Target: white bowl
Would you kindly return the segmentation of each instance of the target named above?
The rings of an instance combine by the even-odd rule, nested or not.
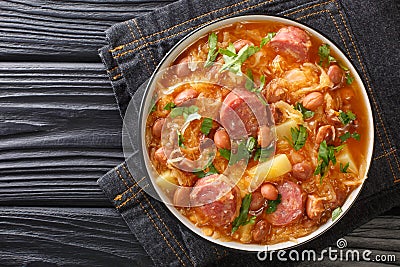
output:
[[[358,73],[351,63],[341,50],[331,41],[320,33],[309,27],[295,21],[285,18],[273,16],[259,15],[248,15],[235,17],[216,21],[202,27],[192,32],[175,45],[167,55],[163,59],[151,77],[142,101],[139,123],[141,130],[140,140],[146,167],[152,181],[154,181],[153,173],[151,170],[153,167],[146,149],[145,138],[146,120],[147,116],[146,111],[151,110],[151,100],[155,87],[155,78],[157,71],[164,69],[170,66],[173,62],[180,54],[184,50],[199,39],[214,30],[237,22],[266,22],[270,21],[298,27],[303,29],[320,40],[324,43],[329,44],[331,49],[339,56],[339,60],[344,63],[349,69],[354,77],[355,81],[360,86],[362,93],[362,100],[366,105],[369,119],[368,142],[368,152],[366,156],[366,168],[362,183],[354,190],[350,194],[342,207],[342,212],[335,221],[329,220],[315,231],[306,236],[298,238],[296,242],[292,241],[288,241],[271,245],[245,244],[232,241],[226,242],[207,236],[198,228],[178,211],[174,206],[165,204],[174,216],[192,231],[201,237],[219,245],[230,248],[247,251],[272,251],[286,249],[303,244],[319,236],[336,224],[346,213],[355,201],[360,192],[365,181],[372,157],[374,136],[373,123],[373,117],[368,97],[363,83]],[[154,184],[153,184],[160,197],[165,203],[169,202],[163,192]]]

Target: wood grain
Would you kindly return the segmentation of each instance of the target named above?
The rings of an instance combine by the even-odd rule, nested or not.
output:
[[[0,58],[4,61],[59,61],[62,57],[62,61],[81,62],[100,62],[97,53],[97,49],[106,44],[104,31],[113,24],[136,17],[173,2],[168,0],[156,1],[131,0],[125,1],[114,1],[110,0],[96,1],[91,0],[71,1],[61,1],[31,0],[25,1],[17,0],[0,1]]]
[[[77,208],[44,208],[40,207],[30,208],[8,208],[0,207],[0,266],[19,266],[36,264],[41,267],[45,263],[60,266],[78,265],[85,266],[148,266],[151,261],[116,211],[112,208],[93,208],[89,209]]]
[[[77,265],[86,266],[148,266],[152,262],[145,253],[118,214],[113,208],[80,208],[40,207],[24,208],[0,207],[0,256],[0,266],[21,266],[28,263],[35,263],[42,267],[43,262],[65,266]],[[357,249],[361,251],[367,249],[372,250],[372,255],[383,254],[395,255],[400,260],[400,247],[398,237],[400,233],[399,216],[383,216],[372,220],[352,233],[344,237],[348,242],[347,250]],[[307,262],[301,266],[342,266],[343,262],[332,262],[327,258],[322,262]],[[380,266],[375,262],[362,262],[368,266]],[[358,266],[356,262],[349,262],[349,266]],[[331,248],[337,248],[336,244],[332,244]],[[389,231],[393,236],[388,236]],[[265,262],[259,264],[265,266]],[[390,264],[400,264],[396,262]]]
[[[96,184],[97,179],[109,170],[123,161],[121,145],[121,120],[110,84],[101,63],[0,63],[0,204],[33,205],[37,204],[56,205],[110,205]]]

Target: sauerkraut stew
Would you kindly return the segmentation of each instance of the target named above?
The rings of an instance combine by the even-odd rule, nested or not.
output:
[[[204,36],[185,49],[176,59],[172,68],[161,75],[156,84],[154,104],[147,118],[145,140],[150,159],[158,175],[155,182],[176,208],[207,236],[224,241],[258,244],[274,244],[298,238],[310,234],[329,220],[335,220],[341,212],[341,207],[351,192],[362,183],[366,168],[369,121],[366,104],[363,100],[360,85],[354,81],[353,74],[328,45],[301,28],[274,22],[239,22],[218,29]]]

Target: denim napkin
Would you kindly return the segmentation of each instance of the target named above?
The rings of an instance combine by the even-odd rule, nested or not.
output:
[[[116,24],[106,31],[108,45],[98,50],[107,70],[123,118],[132,97],[139,109],[142,92],[138,89],[150,76],[164,55],[182,38],[193,30],[214,20],[248,14],[259,14],[278,15],[291,18],[310,26],[326,35],[339,46],[351,60],[365,83],[373,111],[375,126],[375,141],[373,159],[366,183],[357,201],[346,215],[331,229],[319,237],[296,249],[322,248],[334,243],[338,239],[375,216],[400,204],[400,189],[399,154],[397,148],[399,138],[397,133],[399,126],[393,124],[399,121],[398,97],[399,77],[398,68],[388,68],[388,64],[398,64],[389,51],[398,51],[398,38],[393,33],[399,32],[398,3],[388,1],[384,4],[373,1],[341,1],[337,0],[319,1],[298,0],[294,1],[272,0],[224,0],[204,1],[182,0],[139,18]],[[141,181],[137,182],[133,177],[142,177],[146,173],[140,159],[141,151],[137,150],[127,161],[116,167],[98,180],[99,185],[109,199],[121,214],[131,230],[153,261],[155,266],[202,266],[220,264],[251,265],[266,264],[257,260],[256,254],[236,251],[216,245],[197,236],[179,222],[162,203],[150,197],[143,191]],[[379,9],[379,13],[367,27],[360,27],[360,21],[370,21],[364,16],[373,15],[369,5]],[[380,31],[379,18],[381,14],[390,17],[384,21],[395,21],[385,25],[385,31]],[[273,261],[272,265],[282,265],[285,263]]]

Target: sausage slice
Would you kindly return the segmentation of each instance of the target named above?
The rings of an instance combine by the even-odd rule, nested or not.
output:
[[[281,195],[281,203],[277,207],[276,211],[266,216],[267,220],[273,225],[280,226],[286,225],[294,221],[300,217],[303,213],[304,208],[302,191],[300,186],[290,181],[287,181],[277,186],[278,190]]]

